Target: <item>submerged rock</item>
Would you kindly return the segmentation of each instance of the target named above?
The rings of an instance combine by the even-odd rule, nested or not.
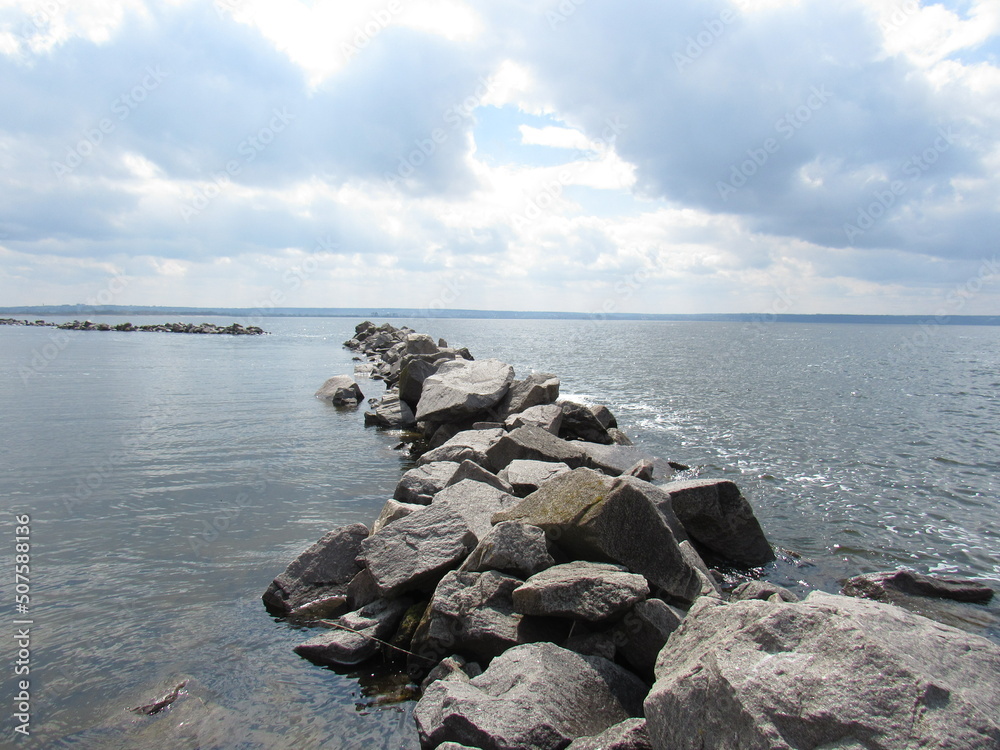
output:
[[[353,666],[366,661],[377,654],[383,647],[383,641],[392,635],[412,602],[407,599],[379,599],[355,612],[348,613],[332,623],[330,629],[295,647],[295,653],[317,664],[324,665]]]
[[[483,674],[469,681],[445,681],[432,684],[420,699],[414,711],[422,746],[431,747],[450,741],[488,750],[520,750],[527,748],[558,750],[579,737],[592,737],[627,719],[640,716],[642,699],[647,687],[628,671],[603,658],[580,655],[550,643],[518,645],[497,657]]]
[[[843,593],[850,596],[860,596],[881,601],[897,601],[901,595],[939,598],[972,603],[985,603],[991,600],[994,592],[990,587],[973,580],[924,575],[910,570],[900,569],[895,571],[864,574],[848,579],[843,585]]]
[[[709,747],[721,750],[816,748],[996,748],[1000,743],[1000,647],[986,639],[959,631],[887,604],[815,592],[801,603],[784,603],[756,600],[725,604],[703,599],[690,611],[659,656],[656,669],[657,681],[644,704],[653,747],[683,750]]]
[[[315,394],[316,398],[328,401],[335,405],[356,405],[365,399],[359,385],[348,375],[339,375],[328,379]]]

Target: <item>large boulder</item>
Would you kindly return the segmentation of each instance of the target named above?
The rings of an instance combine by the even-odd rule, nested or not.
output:
[[[347,585],[362,568],[356,559],[360,553],[363,541],[368,537],[368,529],[361,523],[338,528],[326,534],[287,566],[286,570],[274,579],[262,596],[265,605],[282,615],[311,602],[335,596],[347,596]]]
[[[378,653],[384,640],[391,636],[411,604],[409,600],[404,598],[392,600],[379,599],[355,612],[348,613],[332,623],[330,629],[293,648],[295,653],[317,664],[324,665],[353,666],[366,661]]]
[[[401,367],[398,381],[399,397],[415,410],[422,394],[423,385],[427,378],[436,373],[438,367],[422,359],[414,358]]]
[[[903,569],[893,571],[869,573],[850,578],[844,584],[842,593],[852,596],[860,596],[881,601],[898,603],[906,596],[929,597],[976,603],[987,603],[993,596],[993,589],[977,581],[939,576],[930,576]]]
[[[436,747],[447,740],[487,750],[559,750],[578,737],[592,737],[625,720],[641,715],[641,703],[647,687],[628,671],[603,658],[580,655],[550,643],[518,645],[497,657],[483,674],[469,681],[444,681],[431,684],[413,711],[423,747]]]
[[[568,440],[580,440],[602,444],[612,444],[613,441],[606,428],[590,408],[578,403],[565,401],[560,404],[562,412],[562,418],[559,436]]]
[[[525,497],[533,492],[550,479],[560,474],[568,472],[570,468],[562,462],[553,462],[517,459],[513,461],[499,473],[499,477],[509,483],[512,488],[513,493],[520,497]]]
[[[434,462],[449,461],[460,464],[464,461],[469,460],[491,471],[493,470],[493,464],[489,457],[489,450],[506,434],[502,428],[478,430],[464,430],[450,438],[443,444],[423,454],[418,461],[418,465]]]
[[[523,380],[513,382],[508,393],[498,408],[499,415],[503,418],[522,412],[534,406],[553,404],[559,397],[560,379],[552,373],[533,373]]]
[[[562,409],[554,404],[531,406],[522,412],[512,414],[505,419],[504,424],[505,428],[510,431],[527,424],[531,424],[542,428],[554,435],[558,435],[562,421]]]
[[[727,480],[702,479],[674,482],[661,486],[670,495],[673,510],[694,541],[729,564],[748,567],[762,566],[774,560],[775,556],[748,501],[744,498],[735,484]]]
[[[683,601],[692,601],[700,592],[700,582],[695,571],[682,555],[676,539],[657,508],[625,480],[613,479],[590,469],[580,468],[551,479],[511,510],[494,515],[493,522],[519,520],[542,528],[559,547],[578,559],[618,563],[635,573],[645,576],[652,588]]]
[[[626,611],[649,594],[648,584],[643,576],[631,573],[624,567],[612,564],[583,561],[576,561],[550,567],[532,576],[512,593],[515,611],[530,615],[569,617],[594,622],[607,620]]]
[[[439,348],[434,341],[429,335],[417,333],[407,334],[403,344],[405,354],[412,355],[433,355],[438,353]]]
[[[618,724],[593,737],[579,738],[567,746],[566,750],[652,750],[646,720],[637,718],[632,718]],[[440,746],[438,750],[442,750],[444,746]]]
[[[555,561],[550,551],[544,532],[538,527],[512,521],[497,523],[479,543],[466,560],[462,563],[461,570],[471,572],[493,570],[504,572],[523,578],[527,578],[554,565]]]
[[[422,464],[405,472],[396,486],[393,497],[396,500],[404,503],[428,505],[436,494],[443,490],[460,466],[456,463],[451,461],[437,461]]]
[[[1000,744],[1000,645],[887,604],[814,592],[803,602],[787,603],[753,600],[725,605],[702,598],[670,637],[656,664],[657,681],[644,704],[653,746],[658,748],[735,750],[811,748],[997,748]]]
[[[414,656],[410,667],[424,666],[454,652],[468,659],[487,662],[517,644],[546,640],[560,635],[544,622],[516,612],[512,602],[512,592],[523,583],[520,579],[496,571],[476,572],[451,572],[445,575],[437,586],[411,645]]]
[[[560,439],[542,428],[529,424],[520,427],[502,436],[487,451],[487,460],[494,470],[499,471],[506,467],[513,461],[519,459],[534,460],[564,463],[571,468],[581,467],[587,462],[587,456],[577,443],[573,443]]]
[[[412,411],[405,401],[401,400],[397,392],[390,392],[385,394],[371,412],[365,412],[365,426],[375,426],[390,429],[405,429],[413,427],[417,424]]]
[[[439,492],[431,504],[389,524],[362,542],[360,556],[375,582],[381,597],[393,597],[405,592],[432,589],[447,571],[457,566],[491,529],[490,519],[493,514],[512,507],[516,500],[513,496],[479,482],[465,480]]]
[[[315,394],[316,398],[328,401],[335,405],[346,405],[355,406],[365,398],[359,386],[350,376],[340,375],[328,378]]]
[[[436,372],[425,380],[416,414],[417,421],[445,422],[466,418],[486,412],[498,404],[506,394],[514,377],[514,371],[510,365],[495,359],[476,361],[454,360],[443,363]]]

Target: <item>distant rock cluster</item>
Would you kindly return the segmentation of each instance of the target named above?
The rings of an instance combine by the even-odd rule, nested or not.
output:
[[[90,331],[153,332],[234,335],[261,335],[267,332],[256,326],[243,326],[237,323],[233,323],[227,326],[217,326],[213,324],[170,323],[160,324],[135,325],[129,322],[119,324],[95,323],[89,320],[81,321],[76,320],[60,324],[38,320],[33,321],[10,319],[0,319],[0,325],[29,326],[39,326],[52,327],[64,330]]]
[[[422,747],[449,750],[709,748],[987,748],[1000,746],[1000,646],[885,603],[814,591],[801,601],[793,592],[759,578],[776,556],[748,502],[733,481],[675,476],[685,466],[660,460],[631,445],[608,408],[559,400],[559,377],[537,372],[517,380],[512,366],[494,359],[474,360],[469,352],[407,329],[364,322],[345,345],[366,357],[359,369],[385,381],[388,389],[365,416],[367,423],[404,431],[419,456],[370,528],[358,523],[332,530],[287,567],[262,595],[270,612],[316,630],[294,651],[319,665],[349,668],[379,658],[406,670],[422,692],[414,713]],[[983,602],[993,592],[973,582],[884,574],[856,580],[850,589],[875,596],[890,590]],[[326,382],[316,396],[348,407],[365,398],[351,376],[338,376]],[[744,570],[746,582],[726,594],[716,569]]]

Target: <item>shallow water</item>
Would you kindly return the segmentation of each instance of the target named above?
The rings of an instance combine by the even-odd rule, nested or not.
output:
[[[56,331],[45,328],[0,327],[1,498],[6,539],[13,545],[14,512],[32,515],[32,747],[416,748],[410,703],[380,706],[368,681],[314,667],[290,651],[305,635],[267,615],[258,596],[298,552],[337,525],[373,520],[407,464],[392,435],[364,429],[360,411],[339,410],[312,398],[325,377],[352,371],[351,353],[341,347],[356,319],[266,319],[270,337],[244,337]],[[843,576],[900,566],[1000,580],[1000,398],[1000,328],[940,327],[918,338],[916,327],[787,324],[419,320],[393,321],[514,364],[520,376],[533,369],[560,374],[564,396],[608,404],[634,442],[658,455],[691,465],[693,475],[734,478],[751,500],[773,544],[790,552],[768,573],[803,592],[811,587],[834,591]],[[159,716],[139,717],[124,710],[160,696],[186,677],[190,696]],[[996,606],[956,608],[951,616],[973,630],[1000,639]],[[381,383],[360,381],[367,397],[381,394]]]

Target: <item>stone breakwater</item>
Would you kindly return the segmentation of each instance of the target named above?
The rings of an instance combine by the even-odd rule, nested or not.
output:
[[[159,324],[135,325],[129,322],[118,324],[94,323],[90,321],[74,321],[60,324],[38,320],[34,321],[0,318],[0,325],[52,327],[63,330],[96,331],[151,332],[232,335],[262,335],[268,333],[257,326],[243,326],[237,323],[233,323],[227,326],[217,326],[213,324],[169,323]]]
[[[965,602],[987,601],[993,592],[981,584],[896,571],[857,577],[844,588],[851,596],[813,591],[805,599],[765,579],[776,556],[747,499],[733,482],[677,475],[687,467],[649,455],[630,443],[608,408],[560,401],[558,376],[534,372],[518,380],[512,367],[404,328],[364,322],[345,345],[359,353],[358,372],[383,380],[388,388],[365,415],[366,423],[399,431],[417,457],[370,528],[358,523],[331,530],[277,576],[262,597],[271,613],[315,630],[294,652],[320,665],[349,668],[377,659],[410,678],[416,725],[422,748],[621,750],[692,748],[1000,748],[1000,647],[988,640],[927,619],[889,603],[896,594],[948,597]],[[329,379],[315,395],[342,406],[359,405],[365,397],[351,376]],[[719,569],[743,571],[743,584],[724,592]]]

